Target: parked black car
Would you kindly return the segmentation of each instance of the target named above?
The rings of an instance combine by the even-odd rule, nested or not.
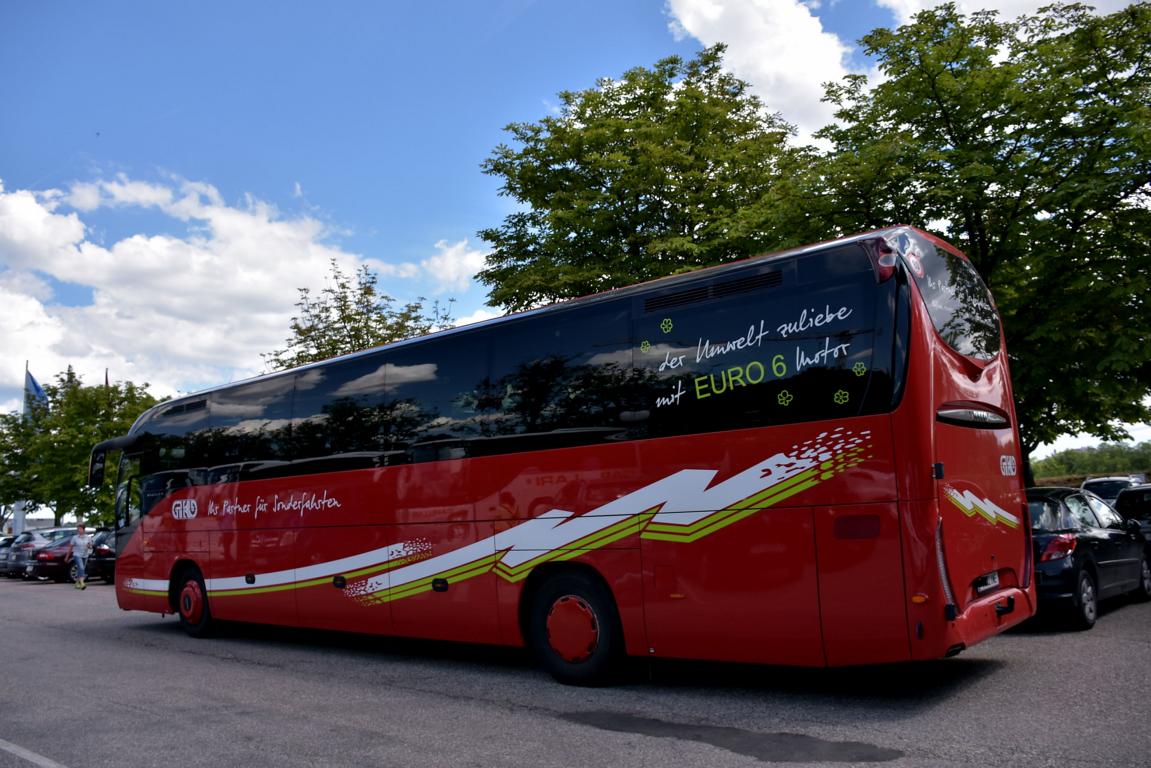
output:
[[[115,577],[116,554],[115,545],[115,532],[111,530],[99,530],[93,540],[93,549],[86,565],[87,574],[90,580],[101,578],[109,584],[114,583]]]
[[[1126,520],[1132,520],[1138,522],[1147,541],[1147,556],[1151,559],[1151,484],[1142,484],[1121,490],[1114,505],[1117,512]]]
[[[1033,531],[1037,586],[1041,613],[1044,605],[1055,605],[1066,612],[1073,626],[1089,630],[1097,621],[1099,600],[1132,592],[1138,599],[1151,600],[1151,573],[1145,553],[1145,541],[1137,523],[1127,521],[1093,493],[1074,488],[1040,487],[1026,490]]]

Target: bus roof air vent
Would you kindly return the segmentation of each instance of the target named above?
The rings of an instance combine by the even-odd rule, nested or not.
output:
[[[733,280],[697,286],[676,292],[652,297],[645,300],[644,305],[645,312],[652,312],[699,302],[726,297],[781,285],[783,281],[782,271],[770,271]]]

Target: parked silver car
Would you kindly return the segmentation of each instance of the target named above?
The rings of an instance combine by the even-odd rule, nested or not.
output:
[[[1136,478],[1128,476],[1117,476],[1113,477],[1104,477],[1090,478],[1083,481],[1079,488],[1090,491],[1101,498],[1110,505],[1114,506],[1115,502],[1120,491],[1126,488],[1138,485],[1140,481]]]

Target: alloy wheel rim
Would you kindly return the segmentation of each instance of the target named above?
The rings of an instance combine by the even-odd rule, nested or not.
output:
[[[1093,621],[1096,617],[1096,608],[1094,590],[1093,586],[1089,578],[1084,577],[1081,582],[1081,601],[1084,615],[1088,620]]]

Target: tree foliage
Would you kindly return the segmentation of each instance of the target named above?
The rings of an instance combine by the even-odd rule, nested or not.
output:
[[[1083,5],[1054,6],[1014,22],[1002,21],[992,11],[963,16],[950,4],[919,13],[911,24],[895,30],[879,29],[862,38],[868,53],[877,58],[887,80],[869,91],[857,76],[828,89],[842,123],[821,132],[835,147],[826,158],[823,209],[838,234],[900,222],[932,229],[964,249],[993,290],[1004,320],[1025,453],[1061,434],[1087,432],[1112,440],[1123,435],[1112,423],[1141,421],[1151,414],[1143,403],[1151,390],[1151,317],[1145,301],[1151,269],[1151,22],[1151,5],[1141,3],[1109,16],[1095,16]]]
[[[1080,477],[1110,475],[1141,474],[1151,477],[1151,441],[1137,444],[1104,444],[1089,448],[1063,451],[1033,463],[1037,477]]]
[[[51,508],[57,525],[67,516],[74,516],[91,523],[111,523],[114,490],[108,486],[95,490],[85,487],[90,451],[96,443],[126,433],[138,415],[157,401],[145,388],[130,382],[88,386],[70,368],[44,387],[48,399],[46,405],[32,403],[24,415],[13,413],[0,415],[0,504],[7,506],[23,500],[32,508],[43,507]]]
[[[478,279],[490,287],[490,303],[513,311],[690,269],[737,259],[782,242],[799,242],[807,236],[794,184],[808,153],[786,147],[791,128],[750,93],[747,83],[721,70],[723,46],[714,46],[687,62],[678,57],[663,58],[652,69],[635,68],[618,80],[605,79],[585,91],[560,93],[560,113],[533,123],[516,123],[506,127],[518,146],[499,145],[482,165],[485,173],[503,179],[501,193],[522,205],[501,224],[478,234],[494,247]]]
[[[378,289],[378,275],[362,264],[352,278],[345,274],[334,259],[330,263],[332,281],[315,296],[309,288],[299,288],[298,314],[291,319],[291,334],[284,348],[262,356],[271,370],[280,370],[429,333],[451,325],[450,305],[444,308],[437,302],[427,311],[422,298],[396,308],[394,299]]]

